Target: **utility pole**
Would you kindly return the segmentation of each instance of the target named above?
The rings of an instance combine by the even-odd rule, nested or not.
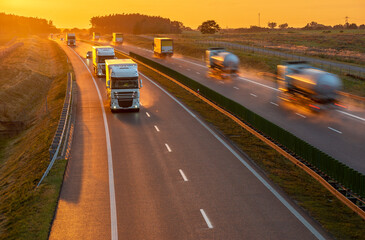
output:
[[[349,17],[347,15],[345,18],[345,23],[346,29],[349,25],[348,21]]]
[[[258,24],[259,22],[258,26],[260,27],[260,13],[258,13]]]

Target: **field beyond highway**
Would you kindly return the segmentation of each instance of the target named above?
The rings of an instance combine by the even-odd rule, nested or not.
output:
[[[57,44],[47,39],[34,36],[15,40],[24,44],[17,48],[0,60],[0,166],[0,239],[45,239],[48,234],[49,224],[53,216],[54,209],[58,196],[58,189],[62,179],[54,179],[54,172],[62,172],[57,175],[62,176],[65,162],[61,161],[56,164],[45,184],[35,191],[36,184],[42,175],[49,162],[49,156],[48,149],[52,141],[58,122],[64,99],[69,68],[66,57]],[[3,40],[0,44],[6,44],[7,40]]]

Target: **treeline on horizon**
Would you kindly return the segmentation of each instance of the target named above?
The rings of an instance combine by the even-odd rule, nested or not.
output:
[[[0,33],[15,34],[19,35],[24,34],[40,34],[53,32],[57,31],[55,27],[52,22],[45,19],[36,18],[32,17],[27,17],[19,16],[11,14],[0,13]]]
[[[232,32],[254,32],[267,30],[272,29],[272,30],[277,29],[277,30],[281,29],[281,30],[285,29],[302,30],[343,30],[350,29],[348,30],[355,29],[364,29],[365,31],[365,24],[362,24],[358,25],[354,23],[339,24],[332,26],[328,25],[324,25],[313,21],[309,23],[308,23],[303,27],[291,27],[286,23],[278,25],[274,22],[270,22],[268,23],[268,27],[250,26],[249,28],[235,28],[223,29],[219,31],[228,33]]]
[[[103,34],[107,33],[116,32],[135,34],[146,34],[159,33],[163,34],[170,33],[180,33],[184,30],[192,30],[184,26],[182,22],[176,21],[172,21],[168,18],[164,18],[157,16],[150,16],[139,14],[112,14],[114,15],[99,16],[91,18],[90,22],[92,26],[90,30],[95,32],[99,32]]]

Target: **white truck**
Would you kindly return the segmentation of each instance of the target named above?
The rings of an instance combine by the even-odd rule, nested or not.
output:
[[[93,46],[92,49],[92,54],[93,62],[94,72],[96,76],[101,77],[105,76],[105,60],[108,59],[115,59],[115,55],[114,48],[110,46]]]
[[[100,33],[94,32],[93,33],[93,41],[98,41],[100,38]]]
[[[139,79],[138,68],[137,63],[130,59],[109,59],[105,61],[106,67],[106,86],[108,98],[110,99],[110,108],[112,112],[119,110],[130,110],[139,111],[140,107],[140,92],[139,90],[142,86],[142,80]]]
[[[154,38],[153,47],[154,55],[160,57],[167,57],[165,56],[171,57],[173,54],[173,39],[169,38]]]
[[[123,42],[123,34],[121,33],[113,33],[113,44],[117,45],[118,44],[122,44]]]
[[[68,46],[75,46],[76,44],[76,40],[75,33],[67,33],[66,36],[66,42]]]

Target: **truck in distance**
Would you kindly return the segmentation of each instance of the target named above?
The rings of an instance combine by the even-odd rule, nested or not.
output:
[[[233,77],[237,76],[237,75],[239,68],[239,64],[240,62],[238,57],[232,53],[228,52],[223,48],[214,47],[216,48],[209,48],[206,52],[206,57],[205,57],[207,68],[208,66],[208,77],[212,76],[213,77],[224,78]]]
[[[112,41],[114,45],[122,44],[123,42],[123,34],[121,33],[113,33],[113,37]]]
[[[100,33],[94,32],[93,31],[93,36],[92,40],[94,41],[98,41],[100,38]]]
[[[96,76],[100,77],[105,76],[105,60],[110,59],[114,59],[115,57],[115,55],[114,48],[110,46],[93,46],[92,49],[92,54],[94,71]]]
[[[334,107],[344,107],[338,103],[338,91],[340,91],[342,87],[342,82],[337,75],[329,73],[309,65],[306,61],[288,61],[283,64],[277,66],[279,84],[281,92],[279,98],[285,101],[297,103],[306,107],[310,107],[311,110],[317,111]]]
[[[153,51],[155,56],[164,58],[165,57],[171,57],[173,54],[173,40],[170,38],[154,38],[153,47]]]
[[[106,67],[106,86],[108,98],[110,101],[110,108],[112,112],[119,110],[130,110],[139,111],[140,107],[140,92],[139,90],[142,86],[142,80],[139,79],[138,68],[137,63],[130,59],[109,59],[105,61]]]
[[[67,33],[66,36],[66,42],[68,46],[76,46],[76,40],[75,33]]]

